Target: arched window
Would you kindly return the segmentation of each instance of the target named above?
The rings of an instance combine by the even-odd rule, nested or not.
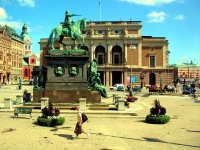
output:
[[[27,67],[24,71],[24,76],[27,77],[28,77],[28,71]]]

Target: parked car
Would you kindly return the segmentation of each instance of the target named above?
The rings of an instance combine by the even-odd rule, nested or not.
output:
[[[182,93],[183,94],[187,94],[194,93],[196,90],[193,88],[186,85]]]
[[[132,88],[132,91],[139,92],[141,92],[141,87],[139,86],[134,86],[136,87]],[[128,91],[128,88],[126,88],[126,91]]]
[[[135,86],[132,90],[134,91],[141,92],[141,87],[139,86]]]
[[[110,90],[118,90],[116,89],[120,86],[124,86],[123,87],[125,86],[122,84],[117,84],[113,85],[111,88],[110,86]]]
[[[118,86],[117,89],[117,91],[125,91],[125,90],[124,86]]]

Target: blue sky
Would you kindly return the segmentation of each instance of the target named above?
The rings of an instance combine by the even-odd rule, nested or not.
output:
[[[170,60],[170,64],[177,63],[193,62],[200,64],[200,0],[0,0],[0,24],[3,25],[7,24],[15,29],[18,34],[21,34],[22,27],[25,22],[28,28],[28,32],[32,39],[33,45],[33,52],[39,54],[39,42],[41,38],[48,38],[52,29],[64,21],[65,15],[65,11],[68,10],[72,13],[83,15],[78,17],[73,17],[73,21],[82,18],[87,18],[87,21],[119,21],[120,19],[123,21],[129,21],[131,17],[133,21],[142,21],[142,36],[165,37],[169,41]]]

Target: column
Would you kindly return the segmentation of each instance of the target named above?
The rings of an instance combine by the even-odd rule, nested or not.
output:
[[[9,98],[4,98],[4,108],[7,109],[12,109],[13,104],[12,103],[12,98],[8,97]]]
[[[109,86],[109,72],[110,71],[106,70],[106,88],[109,88],[110,84]]]
[[[111,62],[111,58],[110,51],[111,53],[111,48],[110,44],[108,44],[108,48],[107,55],[108,64],[112,63]]]
[[[86,111],[86,98],[79,98],[79,103],[81,112],[82,111]]]
[[[127,54],[128,52],[127,48],[127,44],[125,44],[124,54],[125,56],[124,57],[126,58],[123,58],[127,61],[125,62],[128,62]]]
[[[113,63],[112,58],[112,51],[110,51],[110,64],[112,64]]]
[[[41,110],[46,107],[48,108],[49,106],[49,97],[43,97],[39,100],[41,100]]]
[[[142,48],[141,44],[142,43],[138,44],[138,66],[141,67],[142,65]]]
[[[110,81],[110,86],[112,86],[113,85],[112,80],[112,71],[110,71],[109,79]]]
[[[93,54],[94,50],[94,46],[95,45],[91,44],[91,48],[90,55],[91,61],[94,59]]]
[[[124,80],[123,78],[124,82],[124,85],[126,88],[127,84],[126,80],[127,74],[126,70],[125,69],[123,73],[124,73]]]
[[[106,85],[106,71],[103,71],[103,85]]]

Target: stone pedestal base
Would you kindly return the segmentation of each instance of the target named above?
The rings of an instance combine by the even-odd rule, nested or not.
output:
[[[86,98],[80,98],[79,100],[80,110],[82,111],[86,111]]]
[[[85,102],[94,103],[100,103],[101,101],[101,95],[98,91],[80,90],[34,90],[33,93],[34,94],[33,98],[33,102],[40,102],[40,98],[43,97],[48,97],[49,99],[49,101],[56,103],[79,103],[79,98],[86,98],[87,101]],[[36,94],[36,98],[35,96]]]
[[[118,102],[118,111],[125,111],[125,106],[124,108],[125,103],[125,100],[123,99],[119,99]]]
[[[4,108],[7,109],[12,109],[13,105],[12,104],[12,98],[4,98]]]
[[[44,90],[33,90],[33,102],[41,102],[41,98],[46,96],[43,94],[45,93]]]
[[[21,95],[16,95],[16,101],[18,104],[23,103],[23,96]]]
[[[49,98],[47,97],[42,97],[41,100],[41,110],[46,107],[47,109],[49,106]]]

